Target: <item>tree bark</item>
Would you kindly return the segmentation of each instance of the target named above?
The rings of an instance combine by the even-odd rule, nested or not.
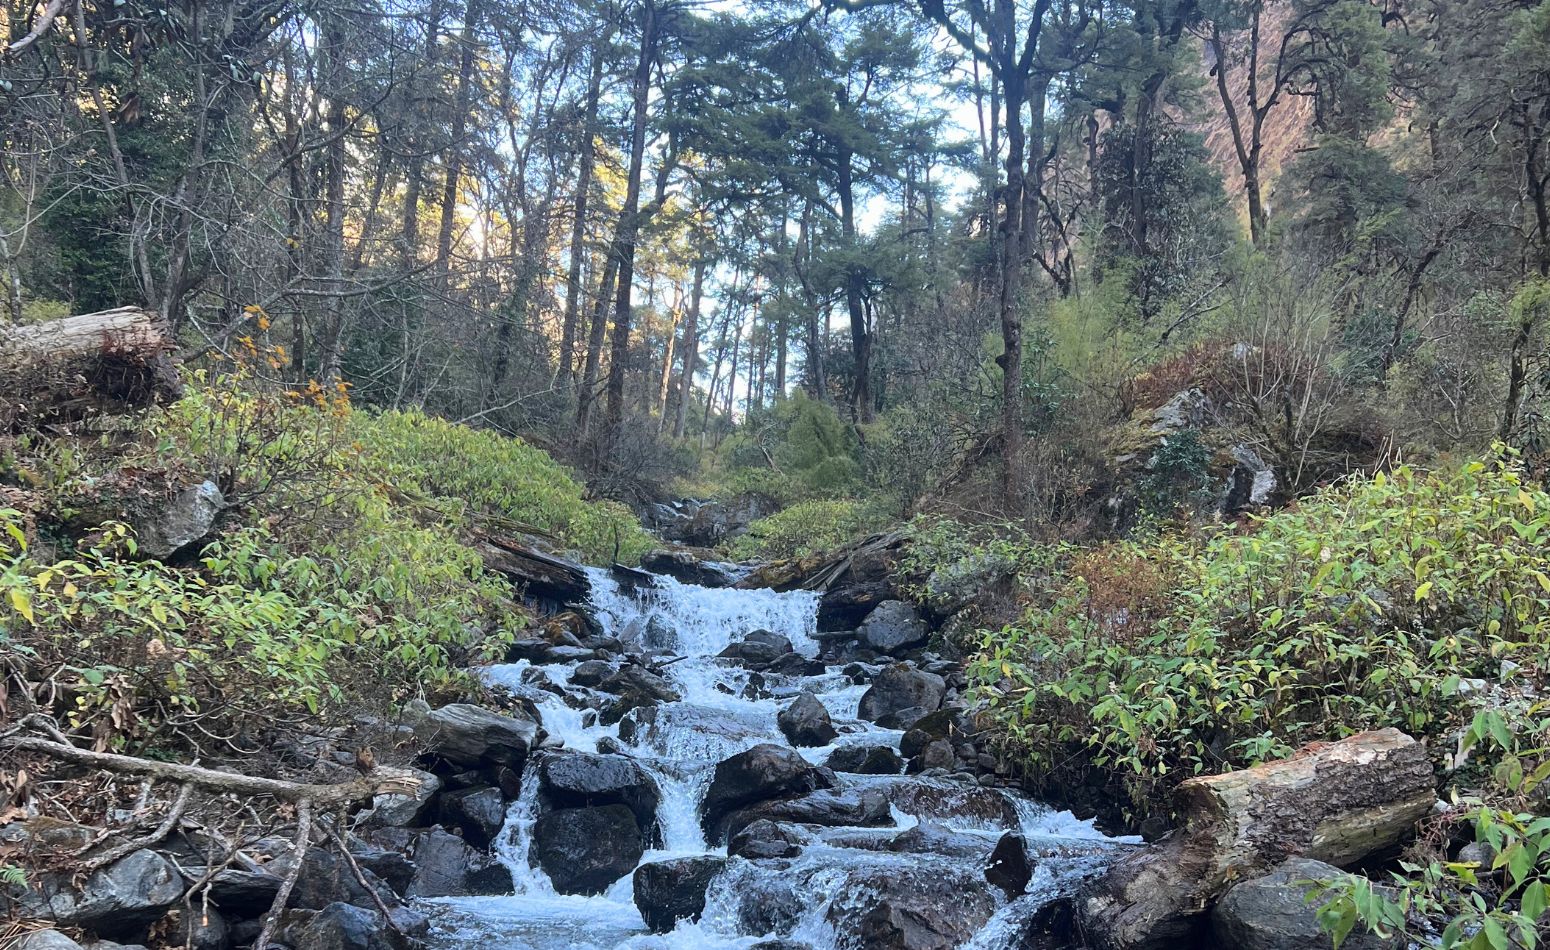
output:
[[[452,121],[452,133],[447,158],[441,205],[441,213],[436,262],[444,280],[449,266],[455,219],[458,186],[462,170],[465,137],[471,104],[471,92],[473,69],[475,58],[475,22],[479,14],[479,0],[467,0],[459,43],[460,55]]]
[[[593,312],[581,385],[577,395],[577,431],[584,435],[589,431],[596,395],[596,389],[600,368],[602,350],[607,334],[607,313],[618,271],[618,261],[614,253],[614,248],[611,244],[606,254],[606,263]]]
[[[1192,945],[1203,914],[1213,900],[1235,882],[1264,872],[1289,857],[1302,856],[1340,866],[1348,866],[1404,840],[1436,801],[1433,770],[1422,745],[1396,729],[1365,732],[1337,742],[1310,744],[1288,759],[1269,762],[1253,768],[1185,781],[1175,793],[1175,809],[1181,818],[1180,829],[1157,844],[1121,860],[1082,899],[1078,909],[1086,936],[1101,950],[1149,950]]]
[[[679,440],[684,435],[692,387],[692,381],[698,358],[698,325],[707,263],[703,256],[696,262],[690,301],[683,332],[682,369],[678,383],[678,393],[672,437]]]
[[[642,24],[639,55],[633,81],[633,119],[630,157],[617,246],[618,272],[615,315],[607,389],[605,443],[611,442],[617,436],[623,417],[624,386],[628,360],[632,315],[631,299],[636,249],[639,231],[641,181],[647,125],[651,71],[655,61],[658,27],[655,0],[644,0],[641,9]]]
[[[22,424],[79,419],[88,413],[131,408],[174,400],[183,393],[172,355],[177,348],[167,323],[154,311],[132,307],[69,317],[39,324],[7,328],[0,324],[0,379],[4,379],[4,395],[0,397],[0,431]]]
[[[570,239],[570,256],[567,275],[566,296],[556,384],[561,393],[568,393],[573,385],[575,370],[575,354],[582,283],[582,268],[585,257],[586,216],[595,161],[595,129],[602,77],[603,59],[601,51],[594,48],[580,138],[580,153],[578,175],[574,201],[574,214]]]

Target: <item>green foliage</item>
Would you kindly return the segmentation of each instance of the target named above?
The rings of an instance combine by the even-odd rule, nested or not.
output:
[[[1550,560],[1544,546],[1550,495],[1524,481],[1515,457],[1504,455],[1445,474],[1420,474],[1407,468],[1319,492],[1294,509],[1268,516],[1249,535],[1225,534],[1203,541],[1177,537],[1122,542],[1084,552],[1022,623],[988,634],[970,677],[1036,768],[1081,746],[1097,765],[1117,770],[1138,806],[1177,781],[1289,754],[1302,743],[1392,724],[1421,735],[1441,735],[1470,714],[1460,684],[1472,677],[1492,677],[1504,657],[1532,670],[1542,668],[1550,622]]]
[[[416,412],[351,413],[348,428],[358,447],[360,472],[365,478],[410,498],[430,502],[436,509],[459,524],[492,517],[551,538],[590,561],[622,560],[631,563],[652,547],[652,541],[631,513],[617,503],[585,501],[581,484],[546,453],[519,439],[462,426]]]
[[[731,497],[746,494],[759,494],[786,505],[806,498],[839,496],[853,487],[858,469],[855,438],[830,404],[797,393],[764,410],[752,414],[738,433],[728,439],[723,452],[728,467],[716,494]]]
[[[1153,455],[1151,468],[1139,483],[1138,492],[1144,514],[1162,518],[1170,517],[1184,506],[1201,506],[1211,493],[1209,469],[1211,450],[1202,444],[1196,429],[1184,429],[1163,440]]]
[[[853,500],[814,499],[798,503],[773,515],[754,521],[745,535],[737,539],[733,547],[733,555],[740,559],[779,559],[805,556],[832,550],[880,526],[879,520],[863,503]]]

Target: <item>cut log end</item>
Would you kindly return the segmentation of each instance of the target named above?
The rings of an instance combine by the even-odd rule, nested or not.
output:
[[[183,394],[174,356],[176,346],[169,327],[153,311],[129,307],[69,317],[40,324],[0,329],[0,428],[13,431],[43,424],[76,421],[94,412],[116,412],[169,402]]]

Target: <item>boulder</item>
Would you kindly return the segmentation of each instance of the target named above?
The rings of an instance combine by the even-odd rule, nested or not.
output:
[[[987,885],[971,871],[934,864],[886,869],[869,869],[852,874],[845,886],[852,896],[845,902],[836,902],[827,915],[830,922],[856,950],[949,950],[965,945],[988,921],[998,906]]]
[[[888,716],[913,708],[921,709],[928,713],[940,708],[947,687],[941,676],[920,670],[906,663],[895,663],[882,670],[873,680],[871,685],[859,702],[858,717],[875,723]]]
[[[175,946],[189,950],[229,950],[231,943],[230,929],[224,916],[215,907],[203,908],[196,904],[193,914],[179,914],[182,919],[177,928]]]
[[[707,889],[725,865],[727,859],[716,856],[695,856],[647,863],[636,869],[633,877],[634,901],[649,929],[654,933],[665,933],[672,930],[679,920],[697,921],[705,907]]]
[[[82,884],[51,874],[43,875],[18,897],[20,908],[26,915],[95,931],[107,937],[128,935],[158,920],[183,895],[184,882],[175,865],[165,857],[148,849],[134,852],[103,869],[93,872]]]
[[[1278,486],[1273,468],[1248,447],[1240,445],[1232,448],[1230,452],[1233,464],[1226,478],[1219,502],[1219,510],[1225,515],[1233,515],[1246,510],[1263,507],[1270,502]]]
[[[129,514],[129,523],[137,544],[137,556],[164,560],[208,535],[227,504],[223,494],[214,481],[206,480],[198,484],[185,487],[161,502],[135,507]]]
[[[569,678],[571,685],[590,688],[598,687],[614,673],[614,667],[605,660],[588,660],[577,665]]]
[[[718,839],[735,836],[748,825],[761,820],[833,827],[880,827],[892,824],[893,820],[887,797],[875,788],[842,790],[824,789],[797,797],[758,802],[732,812],[724,817],[713,829]]]
[[[881,791],[898,810],[921,820],[957,823],[967,821],[984,828],[1016,829],[1021,826],[1016,807],[1007,795],[994,789],[931,778],[898,776],[869,780],[868,787]]]
[[[660,794],[655,781],[636,761],[625,756],[565,751],[543,754],[538,761],[540,790],[547,805],[557,808],[574,808],[622,803],[630,809],[642,831],[650,833],[655,827]]]
[[[838,748],[830,755],[825,764],[829,768],[840,773],[895,775],[902,771],[904,763],[898,752],[888,746],[866,746],[855,745]]]
[[[986,880],[1001,890],[1010,901],[1023,894],[1033,874],[1034,864],[1025,839],[1020,833],[1008,832],[1001,836],[990,855],[984,871]]]
[[[529,752],[540,740],[542,733],[537,719],[521,711],[505,715],[471,704],[452,704],[429,712],[414,727],[417,738],[427,745],[428,753],[455,766],[478,768],[502,766],[520,770]]]
[[[303,863],[288,905],[295,909],[320,910],[333,902],[343,902],[365,906],[374,904],[371,894],[360,884],[349,865],[332,850],[315,847],[309,849],[301,859]],[[363,876],[380,897],[391,906],[399,901],[396,891],[363,864]],[[297,858],[293,851],[286,850],[264,867],[278,876],[287,876]],[[404,829],[383,829],[369,833],[372,838],[385,838],[396,843],[409,841],[421,833]],[[408,850],[406,844],[394,850]]]
[[[255,870],[242,870],[231,868],[221,871],[212,879],[209,892],[212,903],[235,915],[250,916],[262,913],[270,907],[282,883],[281,878],[261,867]]]
[[[826,670],[826,666],[822,661],[808,658],[793,651],[783,654],[764,666],[760,672],[795,677],[815,676],[823,674]]]
[[[1277,866],[1267,874],[1235,884],[1218,900],[1211,914],[1212,929],[1221,945],[1239,950],[1326,950],[1331,944],[1330,936],[1320,929],[1317,916],[1321,905],[1308,899],[1313,890],[1312,882],[1338,881],[1349,876],[1338,868],[1319,861],[1303,858],[1291,858]],[[1350,950],[1381,950],[1402,946],[1400,941],[1383,939],[1359,928],[1350,934],[1341,946]]]
[[[318,911],[301,932],[297,940],[298,945],[309,950],[412,950],[416,945],[410,938],[398,932],[379,911],[344,903],[332,903]]]
[[[944,739],[936,739],[927,743],[920,753],[909,761],[908,771],[915,773],[936,769],[951,770],[956,762],[956,756],[952,744]]]
[[[596,651],[580,644],[580,642],[556,644],[544,639],[535,638],[515,642],[508,649],[506,658],[508,662],[517,662],[525,660],[536,665],[579,663],[596,658]]]
[[[795,747],[821,747],[831,744],[838,736],[827,709],[811,691],[804,691],[798,699],[779,713],[777,719],[778,728]]]
[[[795,857],[810,840],[809,836],[791,826],[766,819],[757,819],[746,824],[729,838],[728,857],[738,856],[751,860]]]
[[[413,874],[404,896],[416,898],[478,896],[511,893],[512,883],[509,870],[489,854],[475,849],[462,839],[438,827],[413,833],[402,849],[413,862]]]
[[[931,630],[911,605],[898,600],[888,600],[881,603],[871,611],[857,629],[858,638],[865,646],[882,654],[896,654],[908,649],[926,644]]]
[[[598,689],[618,695],[619,699],[607,710],[602,718],[605,724],[612,724],[618,721],[631,710],[653,706],[662,703],[677,702],[681,697],[664,678],[637,664],[631,663],[620,667],[599,684]]]
[[[532,852],[536,865],[548,874],[556,890],[563,894],[601,894],[612,884],[635,868],[645,850],[644,836],[632,810],[622,803],[604,806],[558,809],[544,812],[535,823],[532,834]]]
[[[506,801],[500,790],[491,786],[475,786],[442,794],[439,803],[438,817],[441,824],[460,833],[463,839],[476,848],[487,848],[495,840],[505,823]]]
[[[809,763],[793,750],[771,744],[761,744],[718,763],[701,805],[701,820],[708,831],[719,826],[724,818],[734,810],[776,797],[798,795],[820,789],[832,788],[836,783],[832,774]]]

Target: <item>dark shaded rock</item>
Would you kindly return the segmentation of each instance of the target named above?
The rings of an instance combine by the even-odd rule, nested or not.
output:
[[[412,862],[413,872],[403,894],[408,897],[476,896],[509,893],[513,887],[509,871],[489,854],[471,847],[462,839],[438,827],[412,831],[393,829],[371,834],[370,841],[391,853],[404,855]],[[369,896],[350,892],[346,898],[363,906],[372,906]],[[310,902],[302,906],[315,906],[315,902]],[[389,869],[395,876],[401,872]]]
[[[624,756],[574,752],[556,752],[543,754],[538,761],[540,788],[545,800],[553,808],[572,808],[616,804],[623,804],[630,809],[641,829],[647,833],[654,829],[660,796],[656,783],[637,762]]]
[[[775,797],[796,795],[835,786],[833,774],[813,766],[793,750],[770,744],[761,744],[718,763],[701,806],[701,819],[707,830],[715,829],[729,813],[739,808]]]
[[[860,701],[858,714],[861,719],[876,722],[889,715],[914,707],[930,712],[940,708],[947,687],[942,677],[919,670],[905,663],[896,663],[882,670],[873,680],[871,685]]]
[[[297,943],[308,950],[413,950],[415,943],[407,937],[397,932],[380,912],[344,903],[333,903],[319,910],[300,933]]]
[[[751,823],[764,820],[834,827],[878,827],[892,824],[892,818],[887,797],[876,789],[859,789],[843,790],[823,789],[799,797],[759,802],[737,810],[727,815],[716,828],[718,838],[734,836]]]
[[[629,663],[614,672],[600,683],[598,689],[615,694],[621,698],[605,712],[602,718],[605,724],[612,724],[619,721],[629,711],[664,703],[678,701],[681,697],[664,678],[637,664]]]
[[[31,933],[21,938],[20,942],[16,944],[14,950],[83,950],[81,944],[56,930],[49,929]]]
[[[704,856],[669,859],[641,865],[633,874],[634,901],[649,929],[656,934],[671,931],[679,920],[698,920],[705,907],[707,888],[726,863],[726,859],[716,856]]]
[[[913,729],[915,723],[929,714],[929,710],[921,706],[911,706],[905,708],[888,712],[879,716],[874,720],[877,725],[883,728],[895,729],[908,731]]]
[[[886,746],[846,746],[835,750],[826,761],[826,766],[836,771],[860,774],[872,774],[895,775],[902,771],[904,764],[903,760],[895,750]]]
[[[525,660],[535,664],[548,664],[577,663],[594,659],[596,655],[594,650],[583,646],[578,639],[572,644],[561,643],[557,644],[544,639],[534,638],[514,642],[507,651],[507,662],[516,662]]]
[[[931,820],[943,822],[971,821],[983,827],[998,827],[1009,830],[1020,827],[1017,811],[1010,798],[998,790],[972,785],[957,784],[929,778],[901,776],[868,780],[868,787],[883,791],[890,802],[901,811],[925,821]]]
[[[934,769],[952,769],[956,761],[956,756],[952,745],[946,740],[939,739],[928,742],[918,755],[909,761],[909,770],[912,774]]]
[[[666,575],[683,583],[712,588],[730,587],[736,581],[736,570],[733,566],[700,557],[692,551],[660,549],[644,555],[640,561],[640,569],[656,574]]]
[[[822,661],[808,658],[795,652],[788,652],[778,657],[763,667],[762,672],[797,677],[822,675],[827,667]]]
[[[440,823],[459,832],[465,841],[477,848],[487,848],[496,837],[504,825],[506,809],[505,799],[499,789],[489,786],[479,786],[443,794],[439,802],[439,815]]]
[[[760,670],[795,650],[788,637],[765,630],[755,630],[736,642],[729,644],[718,656],[722,658],[730,659],[747,668]]]
[[[210,883],[210,899],[215,905],[238,916],[247,916],[264,912],[271,906],[281,884],[281,878],[266,870],[251,871],[227,869],[217,873]]]
[[[1003,891],[1009,900],[1014,899],[1024,892],[1033,873],[1034,865],[1025,840],[1021,834],[1009,831],[1000,838],[990,856],[984,872],[987,881]]]
[[[400,897],[407,896],[416,872],[416,866],[400,849],[407,848],[415,834],[411,832],[396,832],[391,836],[399,842],[393,850],[360,843],[352,848],[352,853],[360,867],[370,872],[385,883]],[[259,910],[267,909],[267,905]]]
[[[1293,858],[1284,862],[1265,875],[1236,884],[1218,900],[1211,914],[1212,927],[1221,945],[1239,950],[1324,950],[1330,946],[1330,937],[1320,930],[1317,919],[1320,903],[1306,900],[1313,887],[1309,882],[1342,880],[1349,875],[1335,867],[1312,859]],[[1401,946],[1398,941],[1386,941],[1357,927],[1341,947],[1369,950]]]
[[[982,836],[956,831],[942,824],[931,821],[923,821],[881,842],[881,849],[889,852],[941,855],[950,856],[968,862],[985,863],[993,846]]]
[[[224,916],[215,908],[203,909],[196,902],[193,914],[182,914],[182,921],[177,930],[176,946],[190,950],[229,950],[232,944],[229,926]]]
[[[644,837],[631,809],[622,803],[597,807],[570,808],[547,811],[534,824],[532,846],[535,863],[547,873],[559,894],[599,894],[636,867],[645,849]]]
[[[427,745],[429,753],[455,766],[479,768],[494,766],[506,766],[520,771],[529,751],[539,742],[541,731],[537,719],[521,711],[504,715],[470,704],[452,704],[432,711],[415,725],[415,735]]]
[[[602,660],[591,660],[579,663],[569,678],[573,685],[590,688],[597,687],[614,672],[612,665]]]
[[[156,921],[183,895],[184,882],[175,865],[165,857],[149,849],[135,852],[92,874],[82,884],[53,874],[42,875],[19,895],[17,903],[26,915],[67,925],[84,927],[107,937],[129,935]]]
[[[750,946],[747,950],[814,950],[810,944],[803,942],[781,938],[775,938],[761,941]]]
[[[829,745],[838,735],[827,709],[811,691],[804,691],[797,700],[780,712],[777,717],[777,723],[781,731],[795,747],[819,747]]]
[[[909,604],[896,600],[888,600],[881,603],[871,611],[857,629],[858,638],[867,647],[883,654],[895,654],[924,644],[929,637],[929,626]]]
[[[736,834],[731,836],[728,846],[728,856],[740,856],[751,860],[795,857],[810,839],[804,833],[790,826],[766,819],[758,819],[745,824]]]

